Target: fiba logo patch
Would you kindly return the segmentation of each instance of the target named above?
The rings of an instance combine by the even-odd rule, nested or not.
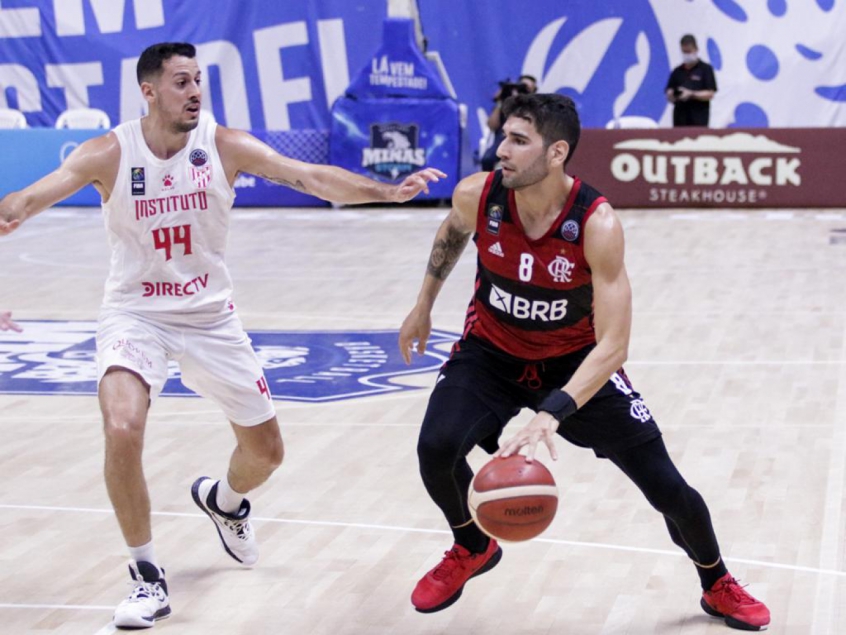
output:
[[[536,35],[527,50],[521,72],[539,79],[539,92],[564,94],[573,98],[583,118],[582,126],[603,126],[612,119],[625,115],[642,115],[659,121],[666,107],[663,89],[670,67],[665,40],[649,0],[632,0],[627,2],[606,3],[602,2],[580,3],[575,8],[562,10],[563,15],[545,25]],[[617,95],[616,99],[608,99],[609,95]]]
[[[487,232],[494,235],[498,235],[500,230],[501,220],[503,216],[503,207],[495,204],[490,206],[487,210],[487,215],[488,219],[486,228]]]
[[[145,168],[141,167],[131,167],[131,192],[133,196],[144,196],[146,192],[145,172]]]
[[[579,225],[576,221],[572,220],[568,220],[561,226],[561,234],[564,239],[571,242],[575,242],[578,238],[579,234]]]
[[[202,167],[207,163],[208,159],[208,155],[204,150],[200,149],[196,149],[191,152],[189,156],[189,160],[192,165],[196,167]]]
[[[425,149],[418,147],[419,127],[415,124],[388,123],[386,124],[372,124],[371,129],[370,148],[363,148],[362,165],[375,175],[395,181],[410,174],[415,170],[424,166],[426,162],[426,156]]]

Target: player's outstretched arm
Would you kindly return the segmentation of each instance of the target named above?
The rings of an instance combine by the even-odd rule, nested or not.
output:
[[[0,311],[0,331],[5,331],[10,330],[18,332],[22,331],[21,327],[12,320],[10,311]]]
[[[553,459],[558,459],[553,443],[554,435],[563,419],[588,401],[622,365],[627,356],[631,323],[631,290],[624,264],[624,238],[620,221],[609,204],[603,204],[590,216],[585,229],[585,258],[591,270],[594,296],[594,322],[597,340],[597,345],[583,361],[570,380],[560,391],[553,391],[544,401],[535,417],[497,452],[496,456],[506,457],[516,453],[523,447],[527,447],[527,460],[532,461],[540,441],[548,448]]]
[[[477,212],[487,173],[478,173],[460,181],[453,194],[452,209],[439,228],[431,251],[426,274],[415,306],[403,322],[399,337],[399,348],[407,365],[411,362],[413,343],[417,341],[417,353],[422,354],[431,331],[431,311],[442,286],[463,252],[475,228]]]
[[[115,180],[120,160],[120,148],[118,140],[113,132],[87,141],[74,150],[58,169],[31,185],[0,200],[0,236],[8,234],[16,229],[25,221],[58,202],[67,198],[88,184],[95,184],[103,197],[107,199]]]
[[[280,154],[248,133],[219,126],[216,133],[216,142],[229,182],[233,183],[239,173],[248,173],[334,203],[351,204],[382,202],[403,203],[423,192],[428,192],[429,184],[447,176],[435,168],[427,168],[411,175],[398,185],[385,184],[353,173],[338,167],[305,163]]]

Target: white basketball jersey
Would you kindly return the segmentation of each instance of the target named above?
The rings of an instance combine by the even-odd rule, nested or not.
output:
[[[121,145],[120,167],[110,200],[102,206],[112,252],[110,274],[106,283],[104,306],[139,313],[152,313],[163,318],[169,314],[217,314],[228,308],[232,291],[231,279],[224,260],[229,224],[229,215],[235,195],[226,178],[215,143],[216,123],[208,113],[201,112],[198,125],[190,134],[186,147],[169,160],[162,160],[154,156],[144,140],[140,119],[125,123],[113,129]]]

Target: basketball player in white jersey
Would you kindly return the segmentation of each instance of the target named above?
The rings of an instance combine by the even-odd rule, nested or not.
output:
[[[23,330],[15,322],[11,320],[11,311],[0,311],[0,331],[5,331],[10,330],[20,332]]]
[[[149,116],[120,125],[108,134],[83,143],[55,172],[0,201],[0,236],[15,230],[21,223],[91,183],[100,191],[112,257],[97,334],[99,400],[105,426],[105,483],[130,553],[134,591],[115,609],[115,626],[144,629],[170,614],[167,585],[152,544],[149,498],[141,461],[147,411],[167,380],[168,359],[180,363],[183,384],[216,402],[231,421],[237,441],[225,479],[198,478],[191,491],[196,504],[212,519],[226,553],[246,566],[256,563],[258,552],[245,494],[265,482],[283,459],[283,445],[268,385],[231,301],[232,284],[224,259],[234,182],[239,173],[248,173],[339,203],[406,202],[445,174],[429,167],[392,187],[334,167],[306,164],[280,155],[247,133],[218,126],[201,108],[200,74],[192,44],[164,43],[147,48],[138,60],[138,81],[149,108]]]

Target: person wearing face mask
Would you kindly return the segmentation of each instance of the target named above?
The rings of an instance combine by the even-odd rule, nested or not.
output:
[[[681,49],[683,57],[683,63],[672,71],[665,90],[667,100],[674,104],[673,127],[694,126],[708,127],[709,122],[710,102],[717,90],[716,80],[712,66],[699,59],[696,41],[693,35],[687,34],[681,38]]]

